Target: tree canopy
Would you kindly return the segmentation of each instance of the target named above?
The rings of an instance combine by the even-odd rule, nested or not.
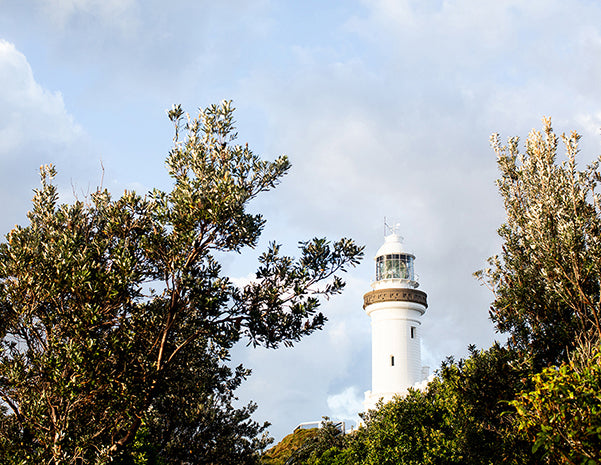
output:
[[[510,138],[507,145],[501,145],[498,135],[493,135],[492,144],[497,156],[501,176],[498,181],[499,190],[504,202],[508,220],[498,229],[503,242],[502,253],[489,259],[490,267],[478,274],[496,293],[490,314],[498,330],[510,334],[510,344],[533,357],[538,367],[567,360],[568,353],[580,343],[598,340],[601,335],[601,195],[598,190],[598,183],[601,179],[598,160],[583,170],[578,170],[576,160],[580,136],[575,132],[561,138],[566,150],[566,160],[559,162],[557,156],[559,137],[553,132],[550,119],[545,119],[543,131],[531,131],[525,145],[525,152],[520,153],[518,137]]]
[[[227,102],[201,110],[196,118],[188,117],[178,105],[168,112],[175,129],[174,145],[165,161],[174,186],[167,192],[156,189],[144,195],[129,191],[114,199],[105,188],[71,204],[60,204],[53,166],[42,167],[42,187],[35,192],[28,225],[14,227],[0,247],[0,395],[3,402],[0,443],[12,463],[91,463],[132,458],[135,444],[147,437],[152,450],[145,456],[170,454],[170,463],[186,463],[193,454],[195,463],[210,463],[217,456],[221,464],[252,461],[257,448],[264,444],[255,437],[265,428],[249,420],[253,405],[237,410],[231,406],[234,390],[249,373],[243,368],[227,368],[229,349],[243,337],[251,344],[274,348],[292,344],[322,327],[326,318],[319,311],[320,299],[340,292],[345,285],[338,273],[358,263],[363,249],[347,238],[333,243],[321,238],[300,243],[299,259],[280,254],[280,246],[273,242],[260,257],[255,281],[238,288],[223,272],[216,255],[256,247],[265,222],[261,215],[247,212],[250,200],[275,187],[291,166],[285,155],[273,161],[264,161],[246,146],[237,145],[231,104]]]

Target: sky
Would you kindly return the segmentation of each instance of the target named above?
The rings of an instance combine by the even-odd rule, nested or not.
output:
[[[256,421],[271,421],[270,434],[279,440],[300,422],[318,420],[323,416],[352,421],[360,410],[364,391],[371,388],[370,322],[361,305],[375,274],[373,257],[384,238],[384,217],[399,224],[405,247],[416,256],[415,268],[430,305],[422,320],[422,361],[434,371],[447,356],[465,357],[469,343],[484,349],[507,336],[496,333],[487,313],[494,296],[471,275],[502,247],[496,231],[504,219],[503,205],[494,183],[499,172],[489,142],[491,133],[524,138],[534,128],[542,128],[541,117],[551,116],[556,132],[578,131],[582,136],[581,167],[601,153],[601,3],[591,0],[348,0],[342,1],[206,0],[0,0],[0,232],[3,236],[16,224],[24,225],[41,164],[54,163],[59,172],[56,182],[65,202],[86,195],[102,184],[118,196],[125,188],[141,192],[170,185],[164,164],[174,133],[165,111],[177,103],[190,113],[225,99],[233,101],[240,142],[270,161],[285,153],[292,162],[291,172],[276,189],[255,200],[250,207],[268,220],[259,249],[223,258],[224,271],[240,281],[252,277],[258,254],[274,239],[293,255],[298,242],[315,237],[351,237],[367,247],[364,261],[346,275],[347,290],[321,306],[329,320],[324,329],[290,348],[271,350],[235,347],[231,364],[243,363],[254,372],[239,391],[240,403],[257,402]]]

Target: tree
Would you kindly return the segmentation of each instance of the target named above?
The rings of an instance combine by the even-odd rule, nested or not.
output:
[[[260,463],[263,465],[285,465],[288,460],[292,457],[293,453],[318,434],[318,428],[298,428],[292,433],[284,437],[279,443],[267,450],[262,454]]]
[[[227,351],[214,347],[202,347],[202,339],[195,348],[201,356],[191,358],[184,364],[173,364],[176,368],[169,371],[169,377],[164,382],[168,387],[165,394],[158,396],[147,413],[129,453],[121,454],[120,461],[124,464],[143,464],[162,463],[242,465],[256,463],[258,459],[257,452],[265,448],[272,440],[264,433],[269,424],[260,425],[252,420],[251,415],[257,407],[254,403],[235,409],[232,404],[236,400],[235,391],[251,372],[239,365],[234,371],[222,363],[227,357]]]
[[[490,315],[498,330],[510,333],[511,346],[534,358],[537,368],[567,360],[567,355],[578,343],[598,340],[601,333],[601,200],[597,184],[601,180],[598,160],[582,171],[577,170],[576,158],[580,136],[574,132],[568,137],[562,134],[561,138],[566,148],[567,159],[559,164],[557,160],[558,137],[552,130],[550,119],[544,119],[544,132],[532,131],[528,137],[524,154],[520,153],[518,137],[511,138],[506,146],[502,146],[497,135],[492,136],[492,145],[497,155],[501,178],[497,181],[507,214],[507,220],[498,231],[503,241],[502,255],[489,258],[490,268],[476,274],[496,293]]]
[[[364,424],[340,441],[325,442],[326,447],[312,447],[317,441],[308,442],[309,454],[296,454],[301,460],[294,462],[321,465],[349,465],[402,464],[406,465],[449,464],[476,464],[506,463],[519,465],[540,463],[541,452],[532,453],[531,443],[514,428],[516,409],[510,403],[522,389],[529,388],[530,365],[519,359],[514,351],[496,344],[487,350],[477,350],[471,345],[469,357],[458,361],[449,358],[442,365],[437,377],[422,391],[410,390],[406,396],[398,397],[362,415]]]
[[[308,436],[301,446],[293,452],[286,462],[286,465],[300,465],[304,464],[311,465],[315,465],[319,463],[320,459],[324,454],[333,449],[340,449],[344,442],[344,436],[345,432],[341,430],[338,426],[327,417],[324,417],[321,426],[314,435]]]
[[[398,397],[392,401],[380,406],[375,410],[371,410],[364,416],[365,424],[365,433],[363,437],[366,446],[361,448],[354,444],[355,449],[363,450],[365,455],[361,463],[366,465],[379,464],[433,464],[440,456],[437,444],[440,438],[448,436],[447,426],[443,425],[443,410],[435,401],[434,396],[417,391],[410,391],[406,397]],[[449,457],[449,464],[453,459]]]
[[[51,183],[56,171],[52,166],[42,168],[42,187],[35,194],[28,226],[14,228],[0,247],[0,395],[6,406],[0,425],[0,442],[15,451],[12,461],[34,463],[105,462],[131,453],[136,437],[162,423],[167,408],[183,408],[184,418],[170,437],[160,439],[160,451],[180,450],[183,439],[205,434],[221,436],[218,425],[246,422],[252,409],[230,410],[231,393],[248,373],[241,369],[229,373],[223,366],[231,346],[244,337],[251,344],[275,348],[281,344],[290,345],[324,326],[325,317],[318,311],[320,299],[339,293],[345,285],[337,273],[357,264],[363,251],[348,238],[332,243],[320,238],[301,243],[299,259],[282,255],[275,242],[261,255],[255,281],[239,289],[224,275],[215,255],[256,246],[265,222],[261,215],[247,213],[248,203],[258,195],[275,187],[291,165],[285,156],[270,162],[262,160],[245,146],[234,145],[233,109],[228,101],[201,110],[197,118],[186,117],[178,105],[168,113],[175,126],[174,146],[165,161],[174,186],[168,193],[156,189],[144,196],[129,191],[114,200],[107,190],[98,190],[86,200],[60,206],[56,187]],[[249,425],[247,441],[262,427]],[[191,396],[175,396],[191,389],[199,389]],[[211,431],[201,432],[203,424]]]
[[[264,453],[261,457],[261,465],[340,465],[360,463],[352,454],[348,439],[354,437],[354,434],[345,434],[335,423],[325,416],[319,428],[298,429],[286,437],[278,444]]]
[[[557,367],[549,367],[533,377],[534,385],[532,390],[523,392],[512,404],[517,410],[516,425],[533,444],[533,449],[543,453],[549,464],[596,464],[601,462],[601,352],[598,346],[592,349],[592,354],[585,351],[577,351],[568,363],[564,363]]]
[[[442,364],[437,377],[430,383],[424,392],[411,390],[405,397],[400,397],[364,414],[365,426],[358,439],[364,443],[364,457],[360,463],[369,464],[465,464],[487,464],[500,462],[520,464],[537,463],[530,452],[530,445],[513,432],[511,409],[507,404],[523,386],[523,379],[527,379],[528,366],[520,362],[511,351],[496,344],[486,351],[479,351],[470,346],[470,356],[457,362],[450,358]],[[356,450],[363,449],[354,444]]]
[[[600,373],[599,345],[601,341],[601,199],[597,185],[601,178],[599,159],[581,171],[575,166],[580,135],[560,136],[566,149],[566,160],[557,162],[558,137],[554,133],[549,119],[544,119],[544,132],[532,131],[528,137],[524,154],[519,153],[518,138],[511,138],[506,146],[501,146],[497,134],[492,137],[492,144],[497,154],[501,175],[498,184],[507,212],[507,221],[498,232],[504,240],[502,255],[489,259],[490,269],[477,273],[495,291],[495,300],[491,309],[491,317],[500,331],[510,333],[509,344],[535,363],[531,383],[510,404],[516,409],[515,426],[533,446],[533,450],[544,457],[546,463],[598,463],[601,425],[599,418],[601,400],[598,396]]]
[[[509,403],[520,391],[529,387],[529,378],[532,372],[531,364],[521,359],[518,354],[514,351],[495,343],[488,350],[478,350],[473,346],[469,346],[470,356],[457,362],[450,359],[443,363],[439,376],[429,387],[429,391],[434,391],[438,404],[444,411],[444,424],[451,428],[446,438],[448,452],[442,447],[443,456],[452,453],[457,463],[484,464],[496,463],[531,464],[539,463],[538,457],[531,453],[530,444],[519,435],[514,427],[515,409]]]

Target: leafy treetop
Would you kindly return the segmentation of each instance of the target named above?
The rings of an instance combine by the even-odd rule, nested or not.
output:
[[[501,145],[497,134],[492,137],[492,145],[498,157],[498,164],[501,174],[498,184],[507,214],[507,220],[498,231],[503,241],[502,253],[489,259],[489,268],[476,274],[493,289],[495,296],[490,315],[498,330],[511,333],[510,345],[534,357],[537,367],[566,360],[567,355],[578,343],[597,340],[601,334],[601,194],[597,189],[600,179],[599,159],[581,171],[576,168],[579,136],[575,131],[570,136],[562,135],[561,139],[566,149],[566,161],[557,162],[558,136],[553,132],[550,119],[545,119],[543,132],[532,130],[527,140],[524,153],[520,153],[518,137],[510,138],[506,146]]]
[[[358,264],[363,250],[347,238],[333,243],[321,238],[301,243],[299,259],[281,255],[279,246],[273,242],[261,256],[255,280],[241,289],[223,274],[215,253],[238,252],[257,245],[265,220],[261,215],[247,212],[248,203],[256,196],[275,187],[291,166],[285,155],[271,162],[260,159],[248,147],[234,144],[233,109],[229,101],[203,109],[196,118],[188,117],[178,105],[167,112],[175,127],[174,145],[165,161],[174,186],[168,193],[156,189],[144,196],[128,191],[115,200],[107,190],[98,190],[87,200],[61,206],[52,178],[57,174],[53,166],[42,167],[42,187],[35,192],[28,226],[14,228],[0,246],[0,396],[6,405],[0,434],[23,460],[50,463],[69,463],[79,457],[88,460],[110,460],[127,450],[159,401],[164,404],[175,379],[188,380],[207,395],[197,396],[201,403],[224,384],[231,373],[219,373],[218,363],[202,362],[208,357],[217,362],[227,360],[230,347],[242,338],[267,347],[290,345],[323,326],[325,318],[319,311],[320,298],[338,294],[345,286],[338,273]],[[231,382],[234,389],[245,374],[238,373]]]

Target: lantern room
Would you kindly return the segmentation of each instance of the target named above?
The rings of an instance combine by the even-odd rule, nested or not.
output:
[[[414,271],[414,263],[415,257],[413,254],[403,251],[401,239],[399,235],[393,233],[385,237],[385,242],[378,251],[375,258],[376,264],[376,281],[389,280],[393,279],[405,281],[412,287],[418,286]]]
[[[413,263],[415,256],[408,254],[390,254],[376,257],[376,280],[391,279],[401,279],[414,281],[414,272]]]

